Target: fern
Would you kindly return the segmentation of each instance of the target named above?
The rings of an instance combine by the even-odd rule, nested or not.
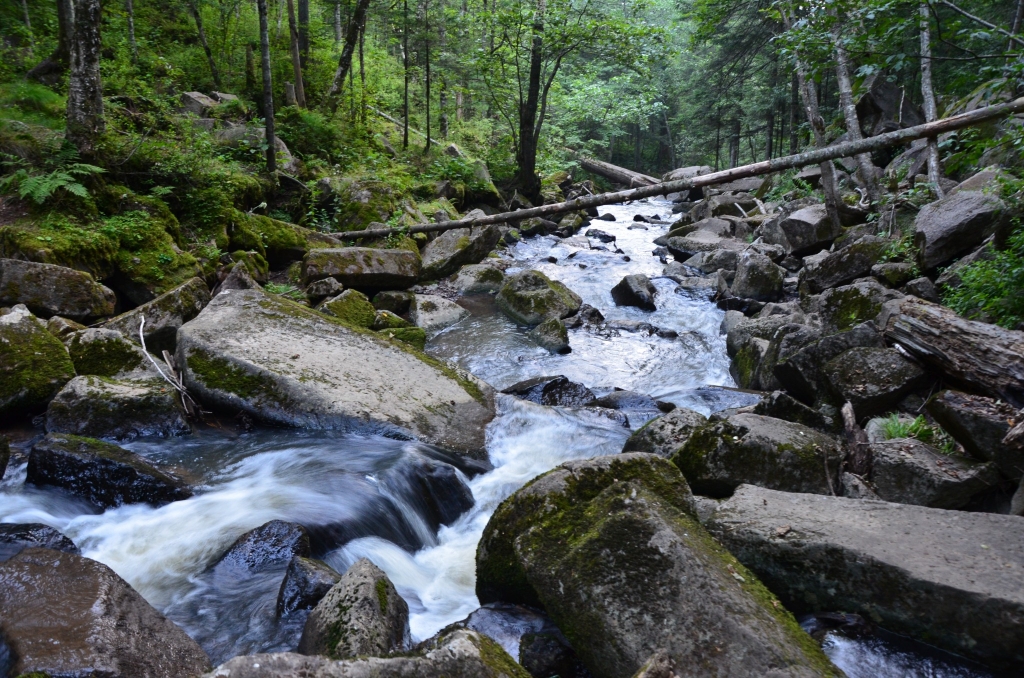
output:
[[[61,190],[81,198],[88,197],[88,189],[80,182],[81,178],[103,173],[104,169],[93,165],[82,163],[72,163],[44,174],[30,174],[26,169],[20,169],[0,182],[0,191],[9,192],[16,189],[21,199],[30,199],[41,205]]]

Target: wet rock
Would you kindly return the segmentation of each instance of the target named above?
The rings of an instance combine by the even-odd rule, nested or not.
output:
[[[998,483],[1000,478],[995,465],[988,462],[978,462],[959,455],[945,455],[935,448],[915,439],[896,439],[872,444],[872,482],[879,497],[885,501],[947,509],[958,509],[967,505],[973,497]]]
[[[805,256],[826,249],[836,237],[842,234],[842,228],[834,225],[828,216],[824,205],[815,204],[772,219],[764,224],[762,237],[766,243],[782,245],[787,251],[795,256]]]
[[[324,279],[314,281],[308,284],[305,289],[305,295],[311,304],[316,304],[327,298],[334,297],[340,294],[344,291],[344,286],[333,278],[322,278]]]
[[[290,562],[297,557],[308,558],[310,554],[310,543],[307,531],[300,525],[279,520],[273,520],[240,536],[229,548],[213,567],[219,570],[228,569],[250,573],[255,573]]]
[[[855,325],[876,318],[885,302],[903,297],[901,293],[886,288],[873,280],[859,282],[826,290],[821,296],[818,308],[824,330],[829,334],[848,330]]]
[[[463,294],[472,294],[496,292],[500,289],[505,279],[504,273],[496,267],[488,264],[475,264],[461,267],[452,284]]]
[[[507,278],[496,298],[497,305],[508,317],[519,324],[531,326],[537,325],[549,318],[565,319],[580,310],[582,299],[559,281],[554,281],[538,271],[527,270]]]
[[[648,395],[627,390],[616,389],[615,391],[595,399],[585,406],[647,414],[669,411],[675,407],[668,403],[663,403],[652,398]]]
[[[402,317],[407,314],[411,306],[414,296],[413,292],[397,291],[384,291],[377,294],[373,297],[372,304],[378,310],[386,310]]]
[[[145,374],[151,372],[156,377],[156,372],[151,370],[149,361],[141,347],[125,338],[121,333],[111,329],[89,328],[72,334],[67,341],[68,352],[75,367],[76,373],[80,375],[94,375],[102,377],[112,377],[134,373]]]
[[[46,430],[50,432],[119,440],[132,440],[139,436],[154,436],[167,437],[190,434],[191,430],[178,392],[161,378],[139,379],[114,379],[96,376],[81,376],[73,379],[51,401],[46,413]]]
[[[1024,591],[1019,584],[1019,574],[1024,566],[1024,535],[1017,516],[959,512],[874,501],[778,492],[744,485],[715,514],[708,528],[739,560],[756,573],[796,613],[838,609],[864,616],[886,628],[986,663],[994,670],[1018,673],[1024,664],[1024,649],[1019,642],[1024,632]],[[964,614],[964,610],[984,610],[985,614]]]
[[[277,603],[277,613],[279,617],[286,616],[296,611],[313,609],[342,577],[334,569],[320,561],[296,555],[290,562],[278,594]]]
[[[499,228],[495,224],[481,227],[456,229],[443,232],[422,250],[422,278],[430,280],[440,279],[456,272],[461,266],[469,264],[479,264],[497,244],[501,236]]]
[[[1006,204],[996,195],[979,191],[961,191],[923,206],[916,216],[914,224],[915,231],[914,243],[918,250],[918,264],[922,270],[930,270],[972,250],[1001,227]]]
[[[595,220],[610,221],[616,221],[616,217],[610,213],[606,213],[595,218]]]
[[[906,294],[911,295],[935,303],[940,303],[941,301],[937,288],[933,282],[927,277],[920,277],[907,282],[902,291]]]
[[[364,558],[357,561],[315,607],[307,620],[298,647],[298,653],[309,655],[324,655],[334,659],[341,659],[360,656],[384,656],[405,648],[409,634],[408,607],[384,572]]]
[[[577,651],[584,664],[596,678],[631,676],[657,651],[662,650],[682,665],[700,667],[693,675],[772,676],[835,675],[835,670],[785,611],[777,607],[755,578],[705,534],[696,517],[693,499],[683,477],[666,461],[654,455],[634,453],[569,462],[532,481],[500,505],[485,529],[477,551],[477,595],[483,603],[499,600],[543,607]]]
[[[112,507],[133,503],[144,503],[159,505],[192,497],[191,490],[181,482],[166,475],[139,456],[116,445],[95,439],[60,433],[48,433],[43,439],[33,445],[29,456],[26,483],[60,487],[101,507]]]
[[[192,678],[209,669],[209,661],[203,650],[177,626],[158,612],[106,565],[74,554],[39,548],[28,548],[0,565],[0,631],[12,654],[11,675],[98,676],[113,678]]]
[[[763,352],[752,375],[748,373],[741,373],[742,378],[749,380],[753,388],[771,391],[782,389],[782,385],[775,376],[775,368],[778,364],[820,338],[821,332],[817,327],[806,325],[796,322],[789,322],[776,329]],[[799,319],[799,314],[781,316],[791,320]]]
[[[9,461],[10,453],[9,440],[4,436],[0,435],[0,480],[2,480],[6,470]]]
[[[885,239],[870,235],[861,237],[858,241],[840,250],[831,253],[813,266],[807,266],[801,270],[799,278],[802,287],[814,295],[830,288],[845,284],[872,273],[874,267],[890,242]]]
[[[839,478],[839,466],[844,456],[840,446],[833,438],[803,425],[756,414],[735,414],[722,421],[711,421],[694,433],[672,459],[697,493],[713,497],[729,496],[742,483],[786,491],[828,494],[834,490],[830,483]]]
[[[671,254],[680,260],[684,261],[697,254],[704,252],[710,252],[721,249],[729,249],[740,250],[744,249],[744,244],[738,241],[722,237],[706,231],[697,231],[683,237],[671,237],[667,239],[666,246]]]
[[[663,416],[653,419],[632,434],[622,448],[622,453],[639,452],[655,454],[664,458],[669,458],[685,444],[696,430],[706,424],[707,419],[704,415],[686,408],[677,408]]]
[[[546,349],[553,353],[563,354],[571,352],[566,324],[559,318],[548,318],[528,332],[529,337],[541,347]]]
[[[616,242],[616,236],[610,234],[597,228],[591,228],[586,231],[585,235],[589,238],[594,238],[604,243]]]
[[[421,271],[420,257],[418,253],[402,249],[379,249],[359,247],[312,249],[303,260],[302,279],[305,284],[331,276],[346,287],[367,291],[400,290],[412,286],[419,279]]]
[[[774,391],[754,405],[754,413],[756,414],[796,423],[822,431],[830,431],[834,429],[837,423],[831,418],[824,415],[819,411],[811,408],[783,391]]]
[[[496,643],[486,636],[472,631],[462,629],[442,633],[420,645],[417,652],[403,656],[386,658],[372,657],[340,661],[292,653],[262,654],[235,657],[208,674],[206,678],[355,678],[374,678],[378,676],[404,676],[420,678],[529,678],[528,674]]]
[[[714,273],[719,270],[724,270],[730,272],[735,272],[739,263],[740,255],[738,251],[730,249],[719,249],[714,251],[700,253],[685,262],[687,266],[694,268],[706,274]]]
[[[101,327],[118,331],[131,341],[138,343],[139,329],[143,316],[145,320],[143,332],[148,350],[159,355],[162,350],[175,351],[177,331],[185,323],[195,318],[209,302],[211,298],[210,290],[201,278],[192,278],[183,284],[128,312],[120,315],[104,323]]]
[[[872,322],[866,322],[855,326],[848,331],[824,337],[818,341],[810,344],[785,357],[780,357],[773,368],[773,374],[783,388],[791,395],[806,404],[811,404],[830,393],[822,371],[823,366],[838,355],[855,347],[884,348],[884,340]]]
[[[765,301],[774,301],[781,297],[785,274],[785,270],[773,263],[769,257],[755,252],[747,251],[739,256],[735,278],[730,288],[731,294],[737,297]]]
[[[351,326],[365,328],[371,328],[374,323],[377,311],[363,293],[353,289],[348,289],[337,296],[327,300],[317,307],[318,311],[337,318],[342,322]]]
[[[678,181],[693,178],[705,174],[711,174],[714,170],[709,166],[688,166],[673,170],[663,175],[663,181]]]
[[[654,299],[656,294],[656,288],[646,275],[636,274],[626,276],[612,288],[611,295],[616,304],[622,306],[634,306],[649,311],[655,311],[656,307]]]
[[[456,471],[453,465],[436,459],[422,458],[408,469],[410,484],[415,486],[419,513],[433,532],[451,524],[473,507],[475,501],[471,490]]]
[[[548,678],[555,676],[562,678],[583,678],[586,674],[575,652],[561,634],[540,632],[523,634],[520,641],[519,664],[534,678]]]
[[[544,235],[553,232],[558,229],[558,224],[539,217],[533,217],[518,222],[517,229],[522,237],[526,238]]]
[[[427,335],[431,336],[469,316],[470,312],[452,301],[436,295],[426,295],[416,294],[410,309],[410,318],[414,325],[423,328]]]
[[[31,413],[42,409],[75,374],[73,364],[64,345],[46,329],[44,325],[22,305],[14,307],[9,313],[0,316],[0,417],[5,419],[24,413]]]
[[[737,382],[742,388],[750,388],[756,377],[761,360],[767,351],[770,340],[781,327],[789,323],[789,318],[781,315],[762,318],[747,318],[737,311],[730,311],[723,323],[726,334],[727,353],[732,359],[730,370]]]
[[[485,384],[455,368],[436,362],[375,334],[356,331],[304,307],[255,289],[220,294],[198,317],[181,328],[176,359],[189,392],[208,407],[235,413],[241,411],[260,421],[280,425],[315,428],[372,431],[406,437],[420,435],[424,440],[470,456],[484,456],[484,427],[493,417],[493,391]]]
[[[116,297],[113,291],[95,281],[90,274],[57,265],[0,258],[0,306],[23,304],[33,313],[46,318],[56,315],[82,321],[112,315],[115,307]]]
[[[508,394],[543,405],[549,406],[580,407],[594,399],[594,394],[584,385],[573,382],[561,375],[549,377],[539,377],[519,382],[503,390],[502,393]]]
[[[27,548],[42,548],[76,554],[80,553],[78,547],[67,537],[59,531],[47,525],[36,523],[19,524],[11,523],[0,523],[0,562],[6,561]]]
[[[1018,480],[1024,473],[1024,450],[1004,443],[1003,439],[1012,427],[1010,422],[1018,421],[1017,410],[1006,403],[982,396],[973,395],[951,390],[944,390],[928,401],[927,410],[940,426],[964,447],[965,451],[977,459],[994,462],[1002,473],[1011,480]]]
[[[842,402],[850,402],[859,417],[883,412],[893,407],[914,390],[926,384],[929,378],[924,370],[915,363],[908,360],[894,349],[861,347],[853,348],[838,355],[825,365],[823,372],[837,398]]]

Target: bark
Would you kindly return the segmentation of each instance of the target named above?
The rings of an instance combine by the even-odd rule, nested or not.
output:
[[[309,0],[298,0],[298,5],[297,9],[298,17],[298,40],[301,66],[305,68],[309,50]]]
[[[448,90],[446,76],[443,70],[439,68],[439,136],[443,139],[447,139],[449,130],[449,124],[447,111],[448,97]],[[440,56],[442,66],[447,45],[446,24],[446,20],[444,12],[444,5],[442,1],[440,9],[440,22],[438,27]]]
[[[74,0],[57,0],[56,4],[58,24],[58,43],[53,53],[26,73],[26,78],[50,85],[56,85],[68,67],[70,59],[71,42],[74,31]]]
[[[848,471],[852,473],[865,478],[869,476],[872,468],[872,451],[866,433],[857,422],[853,406],[850,402],[846,402],[841,409],[845,433],[849,450],[849,454],[846,461]]]
[[[346,34],[344,46],[332,84],[325,97],[325,102],[332,113],[336,111],[339,97],[344,86],[345,80],[351,68],[353,54],[357,45],[359,32],[364,23],[364,19],[370,0],[357,0],[355,8]]]
[[[296,105],[301,108],[306,108],[306,102],[303,81],[302,65],[300,47],[300,41],[293,0],[287,0],[287,9],[290,39],[290,50],[294,81],[294,88]]]
[[[797,153],[799,145],[798,140],[797,113],[799,106],[798,100],[799,96],[798,93],[799,87],[797,73],[793,72],[791,80],[790,109],[789,108],[790,120],[790,137],[789,142],[791,155]]]
[[[832,30],[832,40],[835,52],[837,83],[840,102],[846,126],[848,138],[853,141],[860,140],[863,136],[853,97],[852,84],[850,73],[850,60],[841,33],[844,24],[837,20]],[[880,197],[876,169],[868,154],[859,154],[856,158],[861,181],[871,202],[877,203]]]
[[[256,100],[257,98],[258,88],[255,63],[254,52],[252,44],[247,44],[245,58],[245,77],[246,79],[245,90],[249,98]]]
[[[976,391],[1001,399],[1017,408],[1024,407],[1024,332],[1009,330],[990,324],[964,319],[945,307],[913,298],[905,301],[890,314],[884,328],[886,338],[899,344],[922,361],[942,373],[950,380]]]
[[[133,64],[138,62],[138,50],[135,31],[134,16],[134,11],[133,0],[126,0],[126,10],[128,29],[129,45]]]
[[[653,185],[659,183],[657,179],[613,164],[589,158],[584,157],[579,159],[580,166],[586,171],[597,174],[617,183],[631,187]]]
[[[364,55],[364,44],[366,29],[366,17],[364,17],[362,26],[359,33],[359,63],[361,90],[361,119],[364,124],[366,121],[366,110],[367,104],[366,91],[366,81]]]
[[[343,39],[342,26],[341,0],[335,0],[333,16],[333,23],[335,38],[335,43],[341,43]]]
[[[429,0],[424,0],[423,11],[424,32],[425,36],[424,46],[425,58],[425,125],[426,141],[423,152],[428,154],[430,147],[431,119],[431,71],[429,30]]]
[[[741,122],[739,117],[734,117],[731,123],[731,129],[729,145],[729,167],[735,167],[739,165]]]
[[[669,158],[671,167],[676,167],[676,161],[673,138],[672,137],[671,129],[667,115],[667,109],[663,109],[663,119],[665,127],[669,150]]]
[[[70,55],[70,74],[67,99],[67,139],[74,144],[83,158],[92,158],[98,140],[105,130],[104,112],[100,66],[101,38],[100,34],[101,14],[100,0],[76,0],[74,8],[74,24]]]
[[[403,149],[408,149],[409,143],[409,58],[408,35],[408,0],[403,0],[403,64],[404,82],[403,105]]]
[[[200,10],[195,0],[189,0],[188,4],[189,10],[196,24],[199,39],[206,56],[214,83],[219,91],[222,87],[220,77],[204,28]]]
[[[536,0],[536,7],[533,19],[530,58],[530,67],[526,101],[521,103],[519,115],[519,140],[516,159],[518,168],[516,183],[522,193],[535,203],[540,197],[540,181],[536,174],[536,160],[540,130],[537,125],[543,58],[543,42],[545,26],[546,0]]]
[[[1019,33],[1021,29],[1022,23],[1024,23],[1024,0],[1018,0],[1017,7],[1010,33],[1015,35]],[[1013,49],[1013,40],[1009,40],[1007,48],[1008,51]]]
[[[22,0],[22,6],[24,21],[29,43],[29,53],[30,57],[34,53],[35,45],[28,5],[27,0]]]
[[[276,137],[274,127],[274,111],[268,15],[267,10],[267,0],[257,0],[257,7],[259,16],[261,59],[263,90],[263,111],[265,122],[267,148],[266,155],[268,172],[274,173],[277,169],[276,156]]]
[[[930,11],[927,3],[923,1],[919,7],[920,23],[921,75],[921,86],[926,123],[937,119],[937,108],[932,83],[932,72],[930,38]],[[927,140],[928,180],[939,198],[944,197],[944,192],[941,187],[940,180],[942,174],[937,139],[933,137]]]

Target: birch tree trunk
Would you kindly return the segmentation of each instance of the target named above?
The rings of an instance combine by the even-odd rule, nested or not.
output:
[[[96,143],[105,130],[104,111],[100,70],[100,60],[101,40],[100,33],[101,13],[100,0],[76,0],[74,8],[75,19],[70,49],[70,75],[68,89],[66,118],[67,122],[66,138],[74,144],[83,158],[90,158],[94,153]]]
[[[263,90],[263,112],[264,116],[267,147],[266,155],[268,172],[276,172],[276,139],[274,127],[274,110],[269,31],[267,0],[257,0],[257,7],[259,16],[261,59]]]
[[[849,56],[843,41],[841,33],[843,25],[837,19],[832,29],[832,40],[835,52],[837,81],[841,107],[843,111],[848,137],[852,142],[863,138],[855,103],[853,99],[852,84],[849,69]],[[858,154],[856,158],[861,181],[871,202],[876,203],[880,197],[876,169],[868,154]]]
[[[343,39],[342,26],[341,0],[335,0],[333,16],[333,25],[335,37],[335,43],[341,43]]]
[[[33,55],[35,46],[34,36],[32,29],[29,11],[27,0],[22,0],[22,8],[24,17],[24,21],[28,37],[29,45],[29,56]]]
[[[297,29],[297,25],[293,0],[287,0],[287,8],[290,38],[291,59],[293,70],[296,105],[300,108],[306,108],[306,103],[304,89],[299,34]]]
[[[931,54],[930,43],[930,12],[926,2],[922,2],[919,7],[920,23],[921,73],[921,85],[924,111],[926,122],[932,122],[937,119],[937,110],[932,83]],[[928,181],[932,185],[937,196],[941,198],[945,195],[939,181],[942,175],[939,152],[936,138],[932,137],[927,139],[927,153]]]
[[[211,49],[209,45],[202,21],[200,9],[195,0],[189,0],[188,6],[191,13],[196,24],[199,39],[208,61],[209,66],[214,83],[219,91],[222,87],[220,77]]]

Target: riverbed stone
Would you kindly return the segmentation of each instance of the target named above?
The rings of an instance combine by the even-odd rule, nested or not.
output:
[[[649,311],[656,311],[655,297],[657,290],[648,277],[642,274],[633,274],[626,276],[612,288],[611,295],[616,305],[637,307]]]
[[[364,557],[351,566],[311,612],[304,628],[298,647],[300,653],[310,655],[324,655],[333,659],[342,659],[360,656],[383,656],[405,649],[409,635],[409,614],[408,607],[384,572]]]
[[[730,238],[724,238],[714,233],[707,231],[699,230],[684,236],[671,237],[667,239],[666,246],[670,253],[680,261],[684,261],[697,254],[722,249],[742,250],[746,244]]]
[[[303,260],[302,277],[304,285],[331,276],[347,288],[354,288],[364,291],[399,290],[408,288],[419,279],[421,271],[421,261],[418,253],[403,249],[380,249],[360,247],[312,249]]]
[[[409,312],[410,318],[413,324],[423,329],[428,336],[432,336],[469,316],[470,312],[456,303],[438,295],[428,295],[416,294]]]
[[[707,417],[695,411],[685,408],[679,407],[663,416],[653,419],[632,434],[622,448],[622,453],[641,452],[655,454],[664,458],[669,458],[687,442],[692,434],[707,422]]]
[[[8,464],[10,456],[10,448],[9,441],[6,436],[0,435],[0,480],[2,480]]]
[[[839,468],[844,456],[841,446],[831,437],[801,424],[750,413],[734,414],[724,420],[710,421],[692,434],[684,446],[671,459],[681,470],[691,487],[700,494],[713,497],[729,496],[740,484],[750,484],[787,491],[827,494],[834,490],[833,482],[839,478]]]
[[[311,609],[316,606],[330,590],[341,579],[341,575],[328,565],[318,560],[295,555],[290,562],[278,594],[277,603],[277,613],[279,617],[288,615],[296,611]]]
[[[45,548],[79,555],[80,550],[71,540],[58,530],[47,525],[36,523],[17,524],[13,523],[0,523],[0,562],[6,561],[27,548]]]
[[[924,205],[917,214],[914,223],[914,243],[918,251],[917,262],[921,269],[927,271],[969,252],[980,244],[1000,227],[1007,206],[996,194],[979,191],[961,190],[932,203]]]
[[[11,650],[11,676],[103,676],[111,678],[192,678],[209,669],[209,659],[197,643],[156,610],[106,565],[75,554],[40,548],[28,548],[0,565],[0,633]]]
[[[736,271],[736,275],[730,287],[730,293],[736,297],[761,301],[776,301],[782,296],[785,271],[777,265],[766,255],[751,251],[745,251],[739,256]]]
[[[790,254],[799,257],[813,254],[827,248],[842,232],[841,226],[833,224],[828,216],[825,206],[821,204],[814,204],[797,210],[787,215],[783,214],[766,222],[763,227],[763,238],[766,243],[782,245]]]
[[[914,296],[929,302],[937,303],[941,303],[941,298],[937,287],[931,279],[925,276],[908,281],[901,290],[907,295]]]
[[[134,373],[144,374],[151,371],[151,366],[146,355],[138,344],[131,342],[121,333],[111,329],[89,328],[74,333],[65,341],[77,375],[94,375],[102,377],[111,377],[122,376]],[[156,377],[156,372],[151,372]]]
[[[216,296],[198,317],[181,327],[176,358],[189,392],[207,406],[235,413],[241,411],[265,423],[308,428],[373,431],[406,438],[415,436],[462,454],[484,456],[484,427],[494,416],[493,389],[463,371],[433,359],[400,342],[393,342],[375,332],[363,331],[281,298],[258,290],[238,290]]]
[[[46,485],[58,487],[104,508],[134,503],[146,503],[157,506],[191,497],[193,492],[183,483],[169,476],[153,466],[138,455],[113,444],[96,439],[61,433],[48,433],[31,447],[27,469],[26,483],[42,486]]]
[[[48,432],[61,433],[125,441],[141,436],[169,437],[190,434],[191,430],[178,391],[160,377],[144,378],[116,379],[98,376],[79,376],[70,381],[49,404],[46,414],[46,428]]]
[[[82,321],[113,315],[117,298],[112,290],[99,283],[88,273],[52,264],[0,258],[0,306],[23,304],[35,314],[46,318],[56,315]]]
[[[472,264],[460,268],[453,282],[454,287],[462,294],[471,294],[490,293],[499,291],[505,279],[504,273],[498,267],[487,264]]]
[[[708,526],[712,533],[796,613],[836,610],[859,614],[891,631],[908,635],[988,664],[993,670],[1019,673],[1024,665],[1024,589],[1019,585],[1024,571],[1024,536],[1019,517],[984,513],[952,511],[875,501],[779,492],[744,484],[715,514]]]
[[[436,280],[450,275],[458,271],[461,266],[469,264],[479,264],[497,244],[501,236],[498,226],[492,224],[482,227],[454,229],[442,233],[422,250],[422,261],[421,278],[429,280]]]
[[[888,440],[872,445],[872,481],[879,498],[892,502],[946,509],[958,509],[967,505],[973,497],[995,485],[1001,480],[995,465],[989,462],[979,462],[957,454],[947,455],[921,441],[909,438]]]
[[[546,349],[552,353],[561,354],[569,353],[571,350],[567,328],[564,322],[557,318],[548,318],[528,332],[528,336],[539,346]]]
[[[143,333],[148,350],[158,355],[163,350],[174,351],[178,329],[185,323],[196,317],[211,299],[211,293],[203,279],[196,277],[146,303],[103,323],[102,327],[120,332],[129,340],[139,344],[139,327],[144,316]]]
[[[823,372],[830,385],[835,396],[840,402],[850,402],[859,417],[881,413],[893,407],[909,394],[927,383],[929,375],[918,365],[905,358],[896,349],[884,348],[858,347],[844,352],[829,361],[824,367]]]
[[[595,399],[593,392],[585,386],[571,381],[563,375],[537,377],[519,382],[503,390],[502,393],[508,394],[546,406],[580,407]]]
[[[901,293],[887,288],[872,279],[828,289],[821,294],[818,309],[824,331],[829,334],[845,331],[860,323],[875,319],[881,311],[883,303],[904,297]]]
[[[534,326],[539,324],[549,317],[564,319],[575,313],[580,309],[582,302],[581,298],[561,282],[550,279],[540,271],[528,270],[508,277],[495,299],[499,309],[515,322],[522,325]]]
[[[1008,478],[1015,481],[1024,475],[1024,450],[1004,443],[1003,439],[1012,427],[1011,422],[1018,422],[1018,410],[1003,402],[991,398],[950,390],[943,390],[927,403],[927,411],[946,432],[962,445],[967,453],[980,460],[994,462],[1002,473]]]
[[[272,520],[238,537],[213,567],[219,570],[229,569],[238,572],[255,573],[290,562],[297,557],[310,557],[310,543],[307,530],[298,524],[280,520]]]
[[[862,237],[854,243],[828,255],[812,266],[806,266],[799,272],[800,287],[815,295],[829,288],[848,283],[871,274],[876,263],[882,255],[889,243],[886,239],[870,235]]]
[[[839,675],[818,648],[757,580],[706,534],[697,519],[693,499],[685,480],[669,462],[652,454],[631,453],[568,462],[528,483],[499,506],[485,529],[477,550],[477,593],[482,603],[501,601],[542,607],[561,629],[595,678],[616,678],[634,675],[655,652],[664,651],[682,666],[694,667],[681,675],[778,676]]]
[[[21,304],[0,317],[0,418],[6,418],[43,409],[46,405],[75,374],[74,366],[64,345],[46,329],[44,325]]]
[[[414,298],[414,293],[405,291],[384,291],[376,294],[372,299],[373,306],[378,310],[386,310],[401,316],[405,316],[408,312]]]

